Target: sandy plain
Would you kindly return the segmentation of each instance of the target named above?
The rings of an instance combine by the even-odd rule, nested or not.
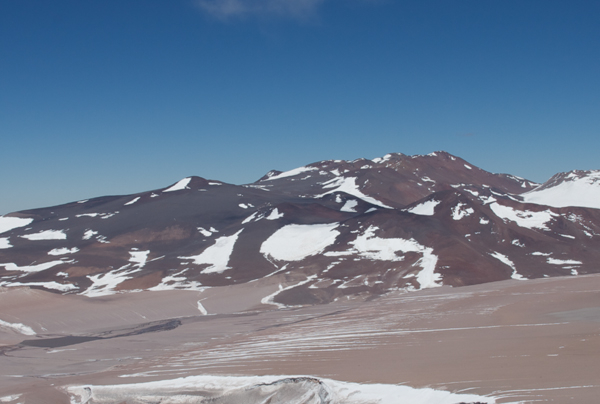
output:
[[[64,386],[130,384],[198,375],[308,375],[350,382],[399,384],[494,396],[498,403],[597,403],[600,396],[600,274],[524,281],[513,280],[458,288],[443,287],[413,292],[394,292],[369,301],[358,298],[338,301],[331,304],[280,309],[260,303],[261,299],[277,290],[281,279],[274,277],[243,285],[195,291],[170,291],[130,293],[94,298],[71,295],[64,296],[26,288],[0,290],[0,319],[12,323],[22,323],[34,329],[38,335],[26,336],[5,327],[0,329],[0,397],[19,396],[13,403],[70,403]],[[198,300],[209,314],[204,316],[198,308]]]

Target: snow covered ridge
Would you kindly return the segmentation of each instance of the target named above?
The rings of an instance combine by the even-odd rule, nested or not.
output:
[[[533,203],[561,208],[561,207],[576,206],[600,209],[600,170],[592,171],[575,171],[557,174],[544,184],[522,195],[525,202]]]
[[[160,402],[166,404],[180,404],[204,402],[225,403],[243,402],[247,404],[269,403],[274,404],[438,404],[477,403],[496,404],[496,398],[464,393],[454,393],[427,388],[417,389],[402,385],[350,383],[308,376],[266,376],[244,377],[222,376],[190,376],[177,379],[131,384],[94,386],[90,385],[66,387],[72,404],[84,404],[92,401],[99,404],[121,402],[132,398],[139,402]],[[186,394],[181,391],[191,392]]]

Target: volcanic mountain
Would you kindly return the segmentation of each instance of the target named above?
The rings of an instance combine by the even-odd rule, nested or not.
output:
[[[319,162],[285,172],[272,171],[254,183],[239,186],[197,177],[187,177],[166,188],[130,195],[101,197],[52,207],[22,211],[0,217],[0,286],[26,286],[93,297],[127,291],[201,288],[246,283],[277,275],[282,284],[278,292],[263,299],[265,303],[284,305],[326,303],[344,296],[373,296],[400,289],[414,290],[444,285],[461,286],[507,279],[526,279],[600,272],[600,171],[580,171],[558,174],[542,185],[507,174],[492,174],[444,151],[423,155],[389,154],[382,158]]]

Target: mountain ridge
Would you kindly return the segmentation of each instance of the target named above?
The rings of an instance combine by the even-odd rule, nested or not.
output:
[[[492,174],[444,151],[410,157],[397,152],[372,160],[326,160],[284,172],[271,171],[252,184],[235,185],[192,175],[163,188],[134,194],[101,197],[50,207],[22,211],[0,217],[0,287],[28,286],[63,293],[79,293],[90,297],[136,290],[195,289],[243,283],[276,276],[285,287],[264,303],[284,305],[325,303],[347,296],[375,296],[397,289],[413,290],[444,285],[459,286],[508,279],[522,279],[600,272],[600,208],[567,206],[553,207],[528,200],[538,189],[555,189],[569,179],[582,181],[595,172],[556,176],[548,187],[508,174]]]

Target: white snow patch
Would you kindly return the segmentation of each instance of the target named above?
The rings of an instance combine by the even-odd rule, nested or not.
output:
[[[575,239],[576,237],[569,235],[563,234],[559,234],[560,236],[571,239]]]
[[[564,260],[552,258],[548,258],[547,261],[548,264],[559,265],[582,265],[582,263],[581,261],[573,260]]]
[[[261,254],[271,257],[276,260],[285,261],[298,261],[310,256],[320,253],[326,248],[334,243],[337,237],[340,233],[336,229],[340,223],[330,223],[328,224],[317,224],[307,225],[293,224],[287,225],[279,229],[263,242],[260,249]]]
[[[304,167],[299,167],[282,173],[271,176],[269,178],[265,179],[265,181],[269,181],[298,175],[305,172],[314,171],[318,170],[318,168],[316,167],[310,167],[302,166]]]
[[[328,181],[323,184],[323,188],[327,189],[332,188],[332,190],[325,193],[316,197],[319,198],[332,193],[339,192],[344,192],[348,194],[356,197],[368,203],[379,206],[385,208],[392,209],[392,208],[373,198],[362,193],[356,183],[356,177],[337,177],[333,179]]]
[[[521,275],[517,273],[516,268],[514,264],[507,256],[497,252],[492,252],[494,253],[489,254],[514,270],[511,276],[512,279],[523,280],[527,280],[527,278],[526,278]]]
[[[370,226],[364,233],[360,235],[353,241],[349,243],[354,246],[354,250],[363,257],[368,259],[386,261],[402,261],[405,257],[397,255],[398,251],[403,253],[410,252],[417,252],[423,255],[414,265],[423,268],[416,277],[421,289],[436,287],[442,286],[438,282],[442,280],[441,274],[434,272],[437,263],[438,257],[433,254],[433,249],[422,245],[413,239],[408,240],[399,238],[380,238],[375,236],[376,227]]]
[[[428,200],[406,210],[408,212],[419,215],[423,215],[430,216],[434,215],[435,209],[436,206],[441,203],[441,201],[433,200]]]
[[[452,208],[452,216],[453,220],[460,220],[465,217],[469,216],[474,213],[474,209],[470,207],[466,208],[467,204],[460,202],[456,205],[456,206]]]
[[[203,236],[208,237],[212,235],[212,232],[202,227],[198,227],[197,229]]]
[[[532,252],[531,255],[536,256],[546,256],[546,257],[551,255],[551,253],[536,252]]]
[[[345,212],[357,212],[356,209],[355,209],[358,204],[358,201],[354,200],[349,200],[345,202],[345,203],[340,210],[340,211]]]
[[[464,164],[464,167],[470,170],[472,170],[472,167],[466,164]]]
[[[92,281],[92,285],[80,294],[90,297],[95,297],[109,295],[117,293],[114,288],[126,280],[131,279],[131,274],[141,271],[142,267],[135,267],[128,269],[131,264],[127,264],[122,267],[109,272],[95,275],[89,275],[86,277]]]
[[[80,248],[74,247],[70,249],[68,248],[55,248],[48,252],[48,255],[55,255],[53,256],[68,254],[72,254],[77,252],[81,250],[78,249]]]
[[[250,206],[244,203],[240,203],[239,205],[238,203],[238,206],[244,209],[248,209]]]
[[[549,230],[547,223],[551,221],[555,217],[560,216],[557,214],[547,210],[538,212],[517,210],[507,206],[502,205],[496,202],[489,205],[492,210],[496,215],[504,220],[508,220],[516,222],[518,226],[531,229]]]
[[[265,216],[263,215],[259,215],[259,213],[257,212],[255,212],[253,213],[242,221],[242,224],[244,224],[248,223],[252,221],[257,221],[263,218]]]
[[[88,240],[92,238],[93,236],[98,234],[100,232],[89,229],[87,229],[84,233],[84,234],[82,238],[84,240]]]
[[[264,219],[269,220],[276,220],[282,218],[283,218],[284,214],[279,212],[277,208],[276,208],[271,211],[271,213]]]
[[[7,249],[13,247],[10,243],[9,240],[9,238],[0,238],[0,249]]]
[[[72,263],[73,261],[56,260],[54,261],[47,262],[34,265],[34,264],[23,266],[19,266],[13,263],[0,263],[0,266],[2,266],[8,271],[18,271],[31,273],[40,272],[61,264]]]
[[[0,216],[0,233],[3,233],[13,229],[26,226],[32,222],[33,222],[33,218],[24,218],[12,217]]]
[[[21,323],[12,323],[4,321],[0,319],[0,327],[7,328],[17,332],[21,334],[31,336],[36,335],[36,332],[30,327]]]
[[[191,180],[191,177],[190,177],[182,179],[175,184],[162,192],[170,192],[182,190],[186,189],[188,185]]]
[[[135,203],[140,200],[141,197],[137,197],[132,200],[124,204],[125,205],[131,205]]]
[[[202,304],[200,300],[198,300],[197,303],[197,307],[200,312],[204,315],[208,315],[208,311],[206,309]]]
[[[481,217],[480,218],[479,223],[483,225],[489,224],[490,221],[488,219]]]
[[[280,283],[279,289],[275,292],[261,299],[261,303],[266,305],[267,304],[275,305],[279,307],[279,308],[283,308],[290,307],[280,303],[274,302],[274,298],[279,294],[285,291],[305,284],[317,278],[317,275],[311,275],[305,280],[295,284],[288,286],[284,288]]]
[[[150,288],[148,290],[152,291],[175,290],[184,290],[203,291],[207,289],[207,287],[202,286],[200,282],[194,281],[188,281],[186,277],[182,275],[190,269],[188,268],[172,275],[167,276],[161,280],[160,284]]]
[[[132,263],[138,268],[143,268],[145,265],[147,261],[150,250],[144,251],[139,251],[133,250],[129,252],[131,256],[129,260]]]
[[[193,263],[197,265],[208,264],[209,266],[201,271],[201,273],[221,273],[230,268],[227,266],[236,241],[239,235],[243,230],[243,229],[230,236],[223,236],[216,239],[214,244],[208,247],[201,253],[199,255],[186,257],[179,257],[177,258],[188,260],[193,260]]]
[[[78,289],[78,287],[74,285],[70,284],[62,284],[55,281],[48,282],[22,282],[24,283],[16,282],[0,282],[0,286],[10,287],[29,286],[39,286],[43,287],[47,289],[57,290],[62,292],[66,292]]]
[[[16,395],[12,395],[0,397],[0,402],[3,403],[9,403],[13,401],[17,400],[23,395],[21,394],[14,394]]]
[[[67,236],[63,230],[45,230],[37,233],[19,236],[25,238],[29,240],[35,241],[40,240],[62,240],[67,238]]]
[[[578,271],[575,269],[571,269],[571,275],[576,276],[578,275]]]

